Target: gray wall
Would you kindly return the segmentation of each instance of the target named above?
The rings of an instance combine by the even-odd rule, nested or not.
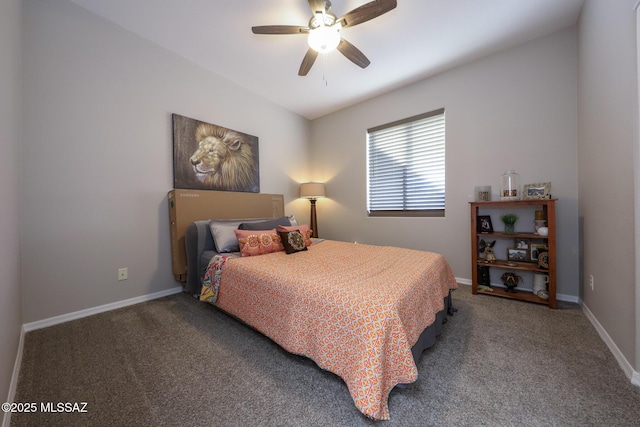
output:
[[[522,184],[552,181],[552,195],[558,198],[558,293],[576,300],[578,295],[577,150],[576,116],[577,90],[577,31],[572,28],[487,57],[312,122],[312,151],[314,179],[327,182],[327,199],[318,200],[318,214],[321,237],[375,244],[389,244],[443,253],[449,261],[456,276],[462,279],[471,279],[469,216],[468,202],[472,199],[475,185],[492,185],[494,197],[498,198],[499,178],[505,170],[514,169],[520,174]],[[446,218],[368,218],[366,212],[366,130],[371,127],[436,109],[446,108]]]
[[[171,274],[166,193],[172,186],[170,113],[174,112],[260,136],[261,191],[285,194],[288,212],[308,221],[309,203],[297,199],[298,181],[327,180],[328,198],[318,202],[320,233],[323,237],[417,248],[445,253],[458,277],[470,278],[468,207],[474,185],[491,184],[496,196],[501,174],[507,168],[516,168],[524,183],[551,181],[554,196],[559,198],[559,293],[573,298],[580,295],[629,361],[636,361],[635,371],[640,370],[634,319],[634,262],[633,169],[635,112],[635,26],[631,0],[612,2],[587,0],[579,31],[567,30],[491,56],[317,120],[311,123],[95,16],[64,0],[25,0],[22,30],[20,0],[0,1],[0,215],[0,272],[0,394],[7,395],[22,324],[175,287]],[[366,128],[441,107],[447,108],[447,213],[445,218],[386,219],[365,217],[365,140]],[[582,269],[579,263],[579,217],[584,223]],[[579,280],[580,274],[596,276],[594,292]],[[118,267],[129,267],[129,281],[116,281]]]
[[[167,193],[173,187],[171,112],[231,128],[260,137],[261,192],[285,194],[286,212],[308,218],[308,206],[298,200],[298,181],[306,178],[309,134],[308,121],[261,98],[65,0],[42,1],[25,0],[23,72],[24,79],[21,181],[22,252],[23,323],[31,322],[177,287],[171,272]],[[128,267],[129,280],[117,282],[117,269]]]
[[[579,166],[579,214],[582,225],[583,265],[582,297],[586,305],[606,331],[628,361],[635,364],[635,371],[640,370],[635,348],[638,335],[635,325],[637,315],[634,296],[637,288],[635,273],[635,220],[634,193],[638,198],[638,189],[634,189],[634,156],[637,142],[636,127],[638,122],[637,101],[636,44],[634,0],[623,0],[612,2],[586,0],[580,21],[578,130],[579,134],[578,160]],[[589,285],[589,275],[594,275],[594,290]]]
[[[22,17],[20,0],[2,0],[0,4],[0,270],[1,274],[0,281],[0,399],[3,403],[9,392],[10,383],[17,352],[22,322],[20,301],[22,293],[20,286],[19,233],[20,228],[19,211],[19,182],[20,100],[20,87],[21,27]]]

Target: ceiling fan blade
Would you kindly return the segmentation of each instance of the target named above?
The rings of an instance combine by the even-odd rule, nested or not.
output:
[[[325,11],[325,1],[323,0],[308,0],[308,2],[312,12],[314,15],[319,12],[321,13]]]
[[[377,17],[396,8],[397,4],[397,0],[374,0],[348,12],[337,20],[342,23],[342,28],[352,27]]]
[[[300,76],[306,76],[309,71],[313,65],[318,55],[318,52],[310,48],[309,48],[301,64],[298,74]]]
[[[305,33],[309,31],[308,27],[297,26],[283,25],[269,25],[265,26],[256,26],[252,27],[252,32],[255,34],[271,34],[275,35],[280,34],[298,34]]]
[[[370,64],[370,60],[358,49],[355,46],[342,38],[337,48],[343,55],[355,64],[362,68],[366,68]]]

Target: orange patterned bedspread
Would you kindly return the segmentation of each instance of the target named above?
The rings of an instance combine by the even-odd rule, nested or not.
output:
[[[338,375],[345,381],[357,408],[371,419],[389,419],[388,395],[396,384],[414,382],[417,378],[417,370],[411,351],[421,332],[434,321],[437,312],[444,309],[444,300],[450,289],[457,287],[452,271],[441,254],[391,247],[373,246],[334,241],[324,241],[310,246],[309,250],[288,255],[284,251],[266,255],[228,259],[223,268],[216,305],[265,334],[289,352],[309,357],[321,367]]]

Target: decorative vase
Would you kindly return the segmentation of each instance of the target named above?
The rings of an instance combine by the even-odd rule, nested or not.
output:
[[[518,215],[517,215],[513,213],[509,213],[501,216],[501,219],[505,226],[504,231],[505,234],[515,234],[514,227],[515,224],[518,219]]]
[[[546,225],[546,212],[543,210],[538,210],[536,211],[535,212],[535,221],[534,219],[535,227],[535,234],[538,234],[538,231],[540,227],[545,227]]]

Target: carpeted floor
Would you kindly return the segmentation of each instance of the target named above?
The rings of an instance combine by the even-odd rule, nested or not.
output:
[[[270,340],[215,308],[183,294],[176,295],[27,333],[15,402],[37,403],[37,413],[14,413],[10,426],[352,426],[377,424],[384,426],[640,426],[640,388],[632,385],[578,306],[562,302],[556,311],[537,305],[470,293],[470,287],[462,286],[452,294],[457,313],[449,319],[436,345],[424,353],[418,365],[420,378],[408,388],[392,390],[390,400],[391,421],[373,422],[359,414],[341,378],[318,368],[311,360],[286,353]],[[86,413],[42,413],[40,404],[86,402]]]

